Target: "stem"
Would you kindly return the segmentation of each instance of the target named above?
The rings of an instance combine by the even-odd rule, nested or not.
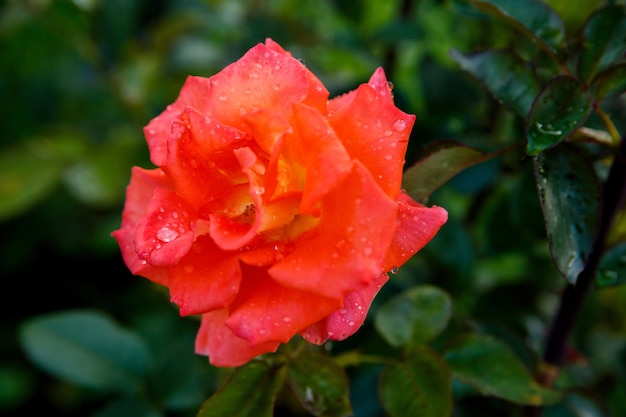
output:
[[[595,104],[595,110],[598,115],[606,127],[609,134],[616,145],[620,143],[620,135],[616,127],[608,115],[604,111],[599,104]]]
[[[575,285],[568,284],[563,294],[560,305],[554,318],[547,338],[543,358],[545,364],[544,373],[539,377],[544,386],[549,387],[553,384],[558,372],[559,367],[563,364],[568,341],[576,322],[577,317],[586,295],[594,280],[599,263],[603,254],[607,237],[616,214],[626,199],[626,138],[623,138],[609,174],[602,191],[602,209],[598,233],[585,267],[578,277]],[[541,409],[531,407],[526,410],[527,417],[541,416]]]

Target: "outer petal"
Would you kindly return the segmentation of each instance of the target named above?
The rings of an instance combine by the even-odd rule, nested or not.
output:
[[[252,346],[247,340],[238,337],[225,325],[225,321],[228,316],[227,310],[217,310],[212,312],[202,315],[201,325],[196,337],[195,346],[196,353],[209,356],[209,360],[212,365],[220,367],[234,367],[242,365],[259,355],[271,352],[275,352],[279,345],[279,342],[268,342]]]
[[[190,249],[194,239],[193,223],[195,219],[189,206],[172,191],[156,188],[142,219],[138,224],[135,239],[135,248],[139,257],[155,267],[170,267],[176,264]]]
[[[230,308],[230,316],[226,321],[227,326],[238,336],[247,340],[253,345],[260,344],[271,341],[287,342],[299,331],[326,316],[341,306],[341,300],[328,298],[315,294],[281,286],[274,282],[268,274],[266,269],[249,266],[243,266],[243,282],[238,296]]]
[[[238,259],[234,254],[224,252],[215,245],[209,237],[203,237],[194,243],[192,250],[175,266],[170,268],[168,285],[170,292],[171,301],[177,304],[182,316],[204,313],[214,310],[226,308],[236,297],[241,279],[241,272]]]
[[[394,237],[385,261],[385,271],[402,266],[411,257],[428,243],[436,234],[442,225],[446,223],[448,215],[446,210],[438,206],[426,207],[412,200],[410,196],[403,191],[398,197],[397,201],[399,211],[396,230]]]
[[[374,298],[382,286],[388,281],[388,274],[381,274],[366,287],[360,290],[349,293],[344,297],[344,306],[318,322],[300,332],[303,337],[311,343],[320,344],[324,343],[327,339],[338,340],[342,340],[352,335],[363,325],[368,311]]]
[[[243,130],[247,127],[241,116],[257,109],[270,109],[289,118],[292,103],[301,102],[315,106],[325,113],[325,106],[328,94],[316,77],[311,73],[296,59],[289,55],[266,46],[261,43],[252,48],[238,61],[228,66],[211,78],[211,90],[209,114],[217,118],[224,123]]]
[[[300,207],[300,213],[312,213],[315,206],[319,200],[347,176],[352,168],[352,162],[342,143],[317,109],[296,103],[294,107],[294,118],[297,126],[302,148],[306,150],[304,157],[306,176],[304,190]]]
[[[166,162],[167,152],[167,141],[170,135],[172,127],[172,123],[181,113],[187,107],[191,107],[199,111],[204,112],[207,107],[207,98],[210,94],[210,82],[208,78],[189,76],[185,82],[176,101],[170,105],[159,115],[151,120],[149,124],[144,128],[144,132],[149,148],[151,161],[157,166],[161,166]]]
[[[382,95],[374,88],[367,84],[363,84],[352,94],[346,99],[342,106],[330,114],[328,120],[343,143],[351,157],[362,162],[372,174],[380,186],[392,199],[396,198],[400,190],[404,160],[410,132],[415,120],[415,116],[404,113],[395,106],[388,93]],[[381,71],[375,74],[373,83],[378,89],[384,75]]]
[[[139,257],[135,245],[135,238],[138,225],[145,213],[149,202],[156,188],[171,190],[172,185],[161,169],[147,170],[137,167],[133,167],[130,183],[127,187],[125,204],[122,216],[121,228],[113,232],[112,236],[118,241],[124,261],[132,273],[143,276],[163,285],[167,283],[167,271],[159,268],[155,268]]]
[[[314,237],[302,239],[296,242],[294,251],[269,269],[269,274],[282,285],[307,291],[333,298],[342,298],[344,294],[367,285],[381,273],[384,259],[392,239],[396,224],[397,204],[382,191],[368,172],[359,162],[355,162],[352,172],[322,200],[322,215]]]

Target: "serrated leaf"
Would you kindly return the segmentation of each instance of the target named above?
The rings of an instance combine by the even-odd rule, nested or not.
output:
[[[272,364],[261,361],[253,361],[236,369],[231,377],[218,391],[205,401],[197,415],[199,417],[272,417],[275,400],[277,394],[283,384],[286,372],[283,364]]]
[[[598,286],[603,287],[618,285],[626,283],[626,241],[610,249],[604,253],[597,271],[596,282]]]
[[[342,417],[351,416],[352,412],[349,400],[348,381],[344,371],[332,358],[315,352],[305,352],[289,362],[287,369],[288,383],[296,397],[305,409],[314,416],[323,417]]]
[[[542,1],[538,0],[467,0],[478,8],[488,13],[498,16],[513,25],[518,29],[525,33],[533,39],[542,43],[556,53],[563,45],[565,37],[565,30],[563,22],[557,13]]]
[[[485,160],[489,157],[481,151],[454,141],[439,141],[426,146],[420,153],[419,160],[405,171],[403,175],[403,187],[411,197],[418,201],[424,200],[441,185],[464,169]]]
[[[446,417],[452,414],[452,401],[450,372],[442,358],[433,350],[424,346],[412,351],[404,361],[385,367],[380,375],[379,386],[380,397],[383,407],[391,417],[417,416],[422,417]]]
[[[583,40],[578,63],[578,71],[582,79],[587,83],[597,74],[608,67],[625,54],[626,50],[626,6],[622,5],[606,6],[592,14],[587,21],[583,33]]]
[[[448,294],[435,286],[423,285],[405,292],[393,298],[380,307],[375,317],[374,324],[377,330],[389,344],[396,347],[405,346],[415,346],[429,342],[443,331],[448,324],[452,311],[452,301]]]
[[[553,404],[561,398],[559,393],[541,386],[533,379],[529,371],[507,345],[493,337],[472,333],[458,337],[444,353],[444,357],[454,376],[476,388],[485,395],[493,396],[523,405],[539,406]]]
[[[535,98],[540,91],[540,87],[531,64],[512,52],[500,50],[488,50],[468,55],[452,50],[451,55],[452,59],[459,64],[462,68],[480,81],[494,98],[519,115],[525,118],[529,112]]]
[[[621,64],[611,67],[597,76],[594,80],[592,87],[595,92],[596,97],[600,99],[608,97],[622,94],[626,92],[626,62],[625,64]]]
[[[535,176],[552,256],[559,272],[571,283],[575,283],[579,274],[584,268],[599,226],[599,204],[601,192],[599,183],[594,170],[585,158],[571,146],[561,146],[556,149],[544,152],[535,159]]]
[[[559,76],[552,79],[536,99],[532,107],[528,118],[527,133],[527,145],[526,150],[529,155],[535,155],[555,145],[567,137],[577,128],[583,125],[587,119],[592,109],[592,99],[579,82],[573,78],[566,76]]]
[[[96,311],[86,310],[79,310],[50,314],[29,319],[21,326],[20,333],[21,344],[28,357],[36,364],[57,377],[90,388],[114,391],[134,392],[140,385],[151,363],[150,355],[143,341],[135,334],[121,327],[106,316]]]

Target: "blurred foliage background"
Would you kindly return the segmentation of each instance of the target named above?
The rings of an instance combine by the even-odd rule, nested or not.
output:
[[[191,354],[197,323],[193,318],[181,319],[163,290],[128,272],[110,232],[119,226],[125,188],[133,165],[151,167],[141,128],[175,99],[187,75],[210,76],[237,59],[252,46],[270,36],[307,65],[335,95],[352,90],[382,65],[393,84],[397,106],[418,116],[407,155],[407,167],[416,161],[423,146],[441,139],[453,139],[488,152],[522,143],[525,127],[450,59],[451,49],[467,53],[483,48],[506,47],[531,52],[535,45],[463,1],[405,0],[5,0],[0,1],[0,218],[0,271],[5,293],[0,322],[0,413],[7,415],[83,416],[132,415],[192,416],[221,383],[224,373],[210,367],[206,359]],[[479,330],[504,340],[531,370],[536,366],[548,326],[565,282],[552,263],[533,175],[532,162],[520,147],[462,172],[432,194],[427,203],[446,207],[451,217],[438,236],[384,287],[369,313],[373,318],[380,303],[416,285],[430,283],[446,291],[454,302],[451,323],[436,344],[464,329]],[[153,361],[145,384],[137,388],[146,401],[140,404],[96,385],[89,387],[33,364],[20,345],[20,326],[34,316],[75,309],[97,310],[144,339]],[[583,308],[560,385],[577,395],[545,412],[552,417],[626,415],[626,288],[622,287],[593,289]],[[380,365],[348,367],[351,405],[357,417],[384,416],[376,391]],[[498,399],[476,395],[464,385],[454,383],[455,416],[520,416],[519,406]],[[356,348],[373,355],[393,353],[369,320],[353,338],[327,347],[337,356]],[[574,40],[592,11],[610,2],[550,0]],[[620,96],[606,104],[619,131],[626,132],[625,101]],[[287,395],[277,400],[276,416],[307,416]],[[602,126],[592,115],[588,126]]]

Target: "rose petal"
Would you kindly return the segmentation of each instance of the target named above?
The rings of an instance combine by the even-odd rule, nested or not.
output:
[[[304,190],[300,207],[300,212],[304,214],[310,214],[319,200],[347,176],[352,167],[352,162],[346,150],[332,129],[316,109],[297,103],[294,107],[294,116],[300,139],[302,149],[305,149],[304,158],[306,176]]]
[[[181,258],[189,251],[195,237],[193,226],[195,219],[192,210],[189,205],[172,191],[160,188],[156,188],[141,221],[137,225],[135,240],[135,248],[139,258],[156,267],[170,267],[176,265]]]
[[[334,340],[342,340],[352,335],[363,325],[372,302],[374,298],[380,289],[388,280],[388,274],[381,274],[367,286],[360,290],[346,294],[343,303],[343,307],[316,323],[299,332],[305,339],[312,343],[320,345],[329,339]]]
[[[385,260],[385,272],[401,266],[409,260],[412,256],[426,245],[436,234],[442,225],[446,223],[448,215],[446,210],[437,206],[427,207],[414,201],[406,192],[402,192],[398,197],[397,202],[399,210],[397,224],[394,237]]]
[[[167,141],[170,135],[172,127],[172,123],[182,112],[187,107],[191,107],[203,113],[207,108],[207,98],[210,94],[210,82],[208,78],[191,76],[188,76],[175,102],[167,107],[161,114],[151,120],[148,125],[144,127],[144,132],[150,152],[151,161],[157,166],[161,166],[166,163],[167,153]]]
[[[199,238],[195,243],[191,251],[175,266],[170,269],[168,283],[171,301],[177,304],[182,316],[205,313],[214,310],[226,308],[236,297],[241,279],[241,272],[238,259],[235,255],[224,252],[215,245],[209,237]]]
[[[211,78],[211,91],[209,114],[217,118],[224,123],[242,130],[247,128],[241,116],[257,109],[269,109],[288,118],[292,111],[292,103],[302,102],[319,108],[321,112],[326,112],[325,104],[329,93],[323,87],[318,79],[311,73],[296,59],[289,55],[270,48],[261,43],[252,48],[238,61],[228,66]]]
[[[306,237],[296,241],[294,251],[269,269],[271,276],[282,285],[311,292],[332,298],[341,298],[346,293],[368,284],[381,273],[384,259],[394,234],[396,220],[397,204],[383,193],[369,173],[359,162],[355,162],[352,172],[322,200],[321,217],[313,238]]]
[[[400,188],[405,154],[411,129],[415,120],[415,116],[404,113],[395,106],[389,95],[381,95],[371,85],[363,84],[344,102],[342,106],[329,114],[328,121],[342,141],[350,156],[362,162],[372,174],[382,189],[393,199],[397,197]],[[379,72],[375,78],[374,85],[378,86],[382,81],[383,73]]]
[[[197,354],[208,355],[210,364],[220,367],[234,367],[242,365],[254,358],[265,353],[275,352],[279,345],[279,342],[270,342],[259,344],[253,346],[246,340],[236,336],[224,323],[228,315],[227,310],[217,310],[202,315],[202,321],[195,340],[195,350]]]
[[[238,336],[247,340],[253,345],[273,341],[287,342],[300,330],[318,321],[341,306],[341,300],[328,298],[308,292],[297,290],[279,285],[268,275],[266,269],[249,266],[242,266],[243,274],[243,279],[239,295],[230,307],[230,316],[226,321],[226,325]]]
[[[148,170],[133,166],[129,184],[126,190],[126,198],[122,216],[121,228],[113,232],[112,236],[118,241],[124,261],[132,273],[143,276],[163,285],[167,283],[167,271],[159,268],[155,268],[144,260],[139,258],[135,246],[136,227],[141,220],[156,188],[171,189],[172,185],[161,169]]]
[[[197,210],[212,200],[214,196],[228,189],[234,183],[244,181],[246,177],[242,174],[239,162],[232,152],[234,148],[250,142],[250,138],[244,133],[223,124],[188,107],[173,123],[172,133],[169,138],[167,162],[163,169],[173,180],[177,193]]]

